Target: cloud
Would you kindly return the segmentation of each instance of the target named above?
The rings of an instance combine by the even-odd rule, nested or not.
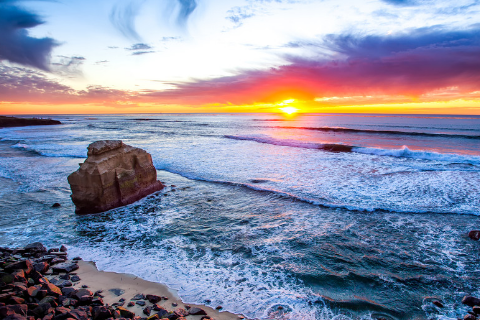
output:
[[[3,77],[0,77],[0,101],[16,103],[53,104],[90,104],[92,103],[119,107],[136,105],[134,98],[138,95],[132,92],[112,89],[101,86],[90,86],[83,90],[76,90],[55,80],[48,77],[43,73],[39,71],[18,67],[10,67],[0,64],[0,73]]]
[[[147,44],[143,43],[137,43],[128,48],[124,48],[127,50],[132,50],[130,51],[139,50],[145,50],[152,49],[152,47]]]
[[[222,103],[245,104],[257,102],[277,102],[285,99],[296,98],[302,100],[312,100],[318,97],[344,95],[399,95],[417,97],[442,88],[457,87],[460,96],[469,92],[480,90],[480,26],[474,26],[468,30],[455,31],[445,30],[440,26],[435,27],[416,29],[404,34],[384,36],[332,35],[328,36],[315,47],[319,58],[315,59],[292,56],[286,57],[289,63],[281,67],[264,70],[241,70],[237,75],[206,80],[196,80],[184,83],[170,83],[175,89],[159,92],[150,92],[149,94],[165,101],[187,101],[199,103]],[[332,52],[329,57],[325,58],[325,52]],[[311,47],[315,43],[308,42]]]
[[[124,48],[127,50],[132,51],[132,55],[141,55],[150,53],[154,53],[155,51],[148,49],[152,49],[154,48],[149,45],[144,43],[137,43],[128,48]]]
[[[44,38],[37,38],[31,37],[26,29],[34,27],[43,23],[39,16],[22,8],[17,5],[15,0],[8,1],[6,0],[0,0],[0,60],[7,60],[11,62],[33,67],[44,70],[49,70],[49,59],[52,49],[59,44],[54,39],[46,37]]]
[[[228,17],[227,15],[226,19],[233,23],[235,27],[239,27],[244,24],[243,23],[244,20],[255,16],[255,10],[250,6],[245,6],[241,7],[234,7],[231,9],[227,11]]]
[[[417,1],[413,0],[381,0],[384,2],[392,5],[399,6],[409,6],[416,5],[417,3]]]
[[[143,90],[138,92],[112,89],[100,86],[91,86],[84,90],[78,91],[46,77],[42,72],[20,68],[0,67],[0,96],[3,101],[31,101],[37,103],[62,103],[69,104],[94,103],[119,107],[141,104],[163,105],[170,104],[197,106],[211,104],[227,105],[267,104],[290,99],[308,101],[312,104],[337,105],[349,105],[357,103],[378,103],[420,101],[449,101],[457,99],[480,99],[480,26],[476,25],[466,30],[447,30],[441,26],[411,30],[407,33],[381,36],[365,36],[349,34],[330,35],[321,40],[304,42],[311,51],[317,53],[316,58],[306,58],[302,56],[286,56],[287,63],[279,67],[261,70],[238,70],[236,75],[203,80],[198,79],[187,82],[163,83],[175,89],[161,91]],[[303,45],[301,41],[296,41],[299,46]]]
[[[127,38],[132,40],[141,41],[141,37],[137,32],[134,25],[135,19],[138,14],[141,7],[145,1],[143,0],[138,0],[125,3],[117,3],[112,9],[110,15],[110,20],[113,25]]]
[[[150,53],[154,53],[156,51],[136,51],[131,54],[133,55],[142,55]]]
[[[77,77],[82,75],[81,67],[86,59],[81,56],[75,56],[71,57],[59,55],[52,61],[51,66],[51,70],[55,73],[67,77]]]
[[[146,0],[130,0],[117,3],[112,9],[110,15],[110,21],[126,38],[137,41],[141,41],[141,37],[137,32],[135,28],[135,20]],[[177,26],[184,28],[191,14],[193,13],[197,6],[197,0],[166,0],[167,6],[164,15],[167,17],[177,16],[175,19]]]

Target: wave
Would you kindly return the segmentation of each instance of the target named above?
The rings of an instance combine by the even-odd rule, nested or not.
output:
[[[62,147],[58,145],[43,145],[31,146],[26,144],[18,143],[10,147],[12,148],[19,149],[24,151],[38,156],[53,157],[78,158],[86,158],[86,149],[83,145],[77,149],[69,149],[71,148],[59,149]]]
[[[225,135],[224,137],[228,139],[254,141],[260,143],[282,146],[291,147],[310,149],[314,149],[332,152],[353,152],[357,153],[381,156],[387,156],[401,158],[407,158],[423,160],[439,161],[453,163],[464,163],[474,165],[480,164],[480,156],[471,156],[452,154],[444,154],[435,152],[420,150],[410,150],[406,145],[399,149],[387,149],[363,147],[340,144],[326,144],[307,142],[289,139],[277,139],[265,136],[239,136]]]
[[[258,136],[241,136],[225,135],[224,137],[229,139],[240,140],[245,140],[274,145],[294,147],[309,149],[316,149],[328,151],[333,152],[351,152],[354,147],[355,146],[351,146],[342,144],[324,144],[314,143],[288,139],[276,139],[268,137]]]
[[[343,203],[333,203],[325,198],[319,197],[315,198],[307,197],[284,191],[279,190],[265,185],[266,181],[259,186],[255,179],[251,180],[247,183],[237,182],[204,177],[195,173],[182,171],[168,166],[164,166],[154,163],[157,170],[161,170],[178,175],[191,180],[200,181],[237,187],[245,188],[259,192],[267,193],[277,197],[287,199],[290,201],[296,201],[325,208],[334,209],[342,209],[355,212],[366,213],[412,213],[416,214],[433,213],[437,213],[444,214],[448,213],[463,214],[479,216],[480,214],[478,211],[469,211],[457,212],[442,210],[427,209],[423,210],[419,209],[414,210],[410,209],[379,207],[367,207],[359,205]]]
[[[358,129],[347,128],[341,127],[307,127],[285,126],[278,126],[273,128],[286,129],[292,129],[309,130],[325,132],[346,133],[358,133],[375,134],[392,135],[415,136],[431,137],[444,138],[451,138],[474,139],[480,139],[480,135],[449,134],[447,133],[433,133],[423,132],[407,131],[385,130]]]

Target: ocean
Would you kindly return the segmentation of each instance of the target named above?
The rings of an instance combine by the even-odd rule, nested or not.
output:
[[[184,302],[205,304],[252,318],[268,319],[457,319],[468,311],[460,302],[465,294],[480,295],[479,242],[467,238],[467,232],[480,227],[480,116],[312,114],[289,116],[277,114],[137,114],[133,115],[57,115],[50,118],[61,121],[63,125],[8,128],[0,129],[0,246],[21,246],[38,240],[49,246],[67,245],[70,254],[95,262],[100,270],[130,273],[147,280],[163,283],[177,290]],[[165,189],[128,206],[93,215],[75,216],[67,178],[85,159],[88,145],[96,140],[118,140],[149,152]],[[434,299],[442,301],[444,308],[433,306]],[[61,208],[51,208],[56,201]]]

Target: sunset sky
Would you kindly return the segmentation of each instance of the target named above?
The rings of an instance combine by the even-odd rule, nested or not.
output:
[[[480,0],[437,1],[431,0],[383,0],[361,1],[329,0],[92,0],[25,1],[0,0],[0,114],[133,113],[182,112],[279,112],[280,108],[292,107],[304,112],[480,114]]]

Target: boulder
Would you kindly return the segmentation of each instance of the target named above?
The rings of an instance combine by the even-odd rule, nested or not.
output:
[[[478,241],[480,238],[480,230],[471,230],[468,234],[468,235],[470,239]]]
[[[156,170],[153,164],[151,155],[144,150],[123,144],[121,140],[106,140],[94,142],[88,146],[88,156],[84,163],[80,164],[80,168],[68,177],[72,192],[72,200],[76,207],[76,213],[81,214],[96,213],[106,211],[118,207],[130,204],[154,192],[161,190],[165,186],[157,178]]]
[[[464,304],[471,307],[475,306],[480,305],[480,299],[477,298],[472,296],[464,296],[464,298],[462,300],[462,304]]]

